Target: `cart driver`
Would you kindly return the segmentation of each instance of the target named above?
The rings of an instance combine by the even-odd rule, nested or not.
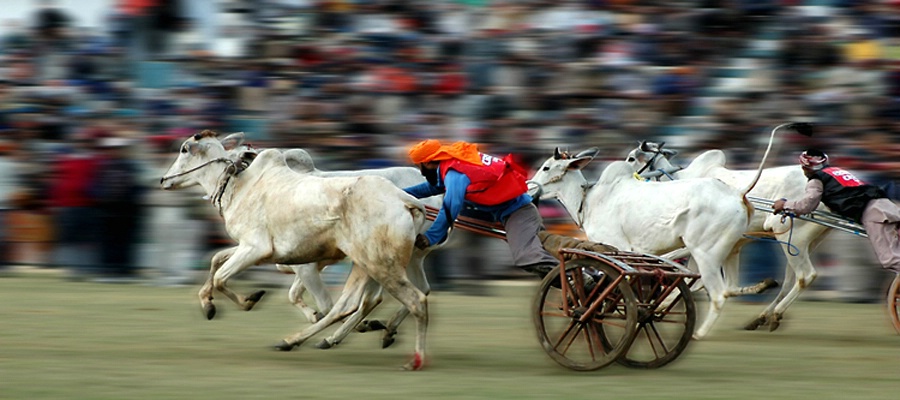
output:
[[[450,226],[465,208],[492,216],[494,220],[503,223],[514,263],[520,269],[543,277],[559,264],[558,260],[543,248],[537,234],[542,228],[542,220],[531,196],[527,194],[526,178],[509,161],[479,152],[475,143],[457,142],[450,145],[443,145],[437,140],[430,139],[416,144],[409,151],[410,160],[418,166],[426,182],[403,189],[417,198],[423,198],[443,194],[443,202],[435,220],[429,229],[416,237],[416,247],[423,248],[446,241]]]
[[[803,198],[792,200],[782,198],[774,202],[773,207],[775,215],[787,211],[800,215],[811,213],[822,201],[832,212],[860,224],[865,228],[869,240],[879,261],[884,268],[900,273],[900,207],[889,199],[885,191],[874,185],[866,184],[849,171],[828,164],[828,157],[822,150],[810,149],[803,152],[799,157],[799,163],[808,180]]]

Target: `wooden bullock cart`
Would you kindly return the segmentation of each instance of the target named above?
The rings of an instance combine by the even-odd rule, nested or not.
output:
[[[575,240],[589,245],[557,248],[549,248],[545,239],[545,246],[560,258],[560,265],[544,277],[533,299],[532,316],[538,339],[543,349],[554,361],[570,369],[582,371],[596,370],[616,362],[627,367],[648,369],[661,367],[676,359],[686,348],[692,337],[696,319],[696,309],[690,288],[699,276],[677,263],[656,256],[623,251],[593,251],[606,246]],[[454,227],[490,237],[505,239],[505,232],[502,225],[460,215],[455,222]],[[428,207],[428,218],[433,220],[439,211]],[[584,280],[589,275],[593,282]]]

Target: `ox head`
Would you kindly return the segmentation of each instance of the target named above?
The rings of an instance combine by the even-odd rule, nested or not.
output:
[[[199,178],[205,171],[206,167],[218,161],[230,161],[228,151],[241,145],[245,138],[243,132],[231,134],[220,140],[215,132],[209,130],[205,130],[192,136],[183,142],[179,151],[179,155],[161,179],[160,183],[164,190],[169,190],[182,188],[200,184]]]
[[[533,197],[544,196],[550,198],[558,198],[567,183],[567,177],[572,172],[580,178],[578,184],[583,184],[585,180],[581,172],[582,169],[591,162],[599,151],[599,148],[591,148],[575,155],[571,155],[567,152],[563,152],[556,148],[553,156],[549,158],[543,163],[529,182],[529,192]]]
[[[638,147],[630,151],[625,161],[632,166],[635,171],[639,173],[646,171],[652,171],[662,167],[663,160],[668,160],[677,155],[677,151],[664,148],[665,142],[655,142],[641,141]]]

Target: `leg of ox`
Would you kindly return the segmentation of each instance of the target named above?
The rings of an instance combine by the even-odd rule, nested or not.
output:
[[[283,351],[289,351],[302,344],[311,337],[350,314],[357,312],[366,286],[373,280],[369,277],[359,268],[355,267],[348,278],[344,288],[334,307],[318,321],[275,345],[275,349]]]
[[[241,244],[236,247],[228,249],[216,254],[213,260],[209,278],[201,290],[201,302],[208,318],[211,319],[215,314],[215,308],[212,303],[212,299],[210,286],[216,290],[224,294],[244,310],[249,311],[255,306],[265,293],[264,289],[247,296],[237,294],[227,287],[227,281],[235,275],[256,264],[260,260],[268,256],[268,252],[260,247]]]
[[[690,262],[699,272],[709,299],[709,305],[706,317],[700,326],[695,332],[693,336],[695,340],[701,339],[707,335],[718,318],[723,308],[726,301],[725,291],[726,291],[725,283],[721,273],[721,266],[717,265],[716,257],[704,254],[698,254],[692,253]]]
[[[321,320],[298,333],[283,340],[276,348],[280,350],[289,350],[299,345],[326,327],[339,320],[344,312],[352,309],[356,310],[347,323],[345,328],[351,328],[377,305],[376,301],[365,301],[371,298],[366,294],[377,296],[376,286],[370,286],[370,281],[374,281],[399,301],[416,319],[417,332],[414,358],[404,366],[409,370],[417,370],[423,367],[425,356],[426,334],[428,321],[427,306],[425,294],[412,283],[407,275],[407,267],[410,263],[414,247],[415,233],[419,231],[424,221],[424,212],[417,208],[410,208],[410,219],[396,218],[376,224],[366,220],[367,225],[354,223],[346,236],[335,244],[353,261],[354,269],[359,269],[353,281],[349,281],[335,307]],[[340,335],[345,335],[346,330],[340,330],[332,340],[339,341]],[[366,276],[368,279],[356,279],[357,276]],[[362,295],[355,294],[357,289]]]
[[[776,239],[783,243],[789,243],[795,246],[794,250],[787,246],[782,247],[786,260],[785,279],[780,291],[776,297],[759,316],[746,325],[744,329],[753,330],[763,325],[768,325],[770,331],[776,330],[779,326],[784,313],[799,296],[802,292],[808,288],[816,278],[817,274],[811,260],[810,255],[826,237],[826,228],[820,225],[809,223],[797,223],[793,228],[793,232],[783,226],[775,229],[781,233],[776,234]],[[797,240],[797,238],[811,238],[811,240]]]
[[[344,290],[335,307],[335,315],[344,320],[341,326],[330,336],[324,339],[315,346],[321,349],[326,349],[338,344],[373,310],[382,302],[382,287],[373,279],[369,278],[362,268],[353,268],[347,279]]]
[[[335,306],[324,318],[300,332],[285,339],[275,347],[279,350],[288,351],[301,344],[322,330],[341,319],[341,312],[365,302],[365,296],[359,294],[372,293],[372,289],[377,289],[377,282],[390,293],[417,319],[417,335],[414,358],[403,367],[408,370],[417,370],[423,368],[425,356],[425,338],[428,320],[426,296],[403,275],[387,275],[380,273],[370,276],[373,271],[370,269],[364,272],[360,271],[358,276],[362,276],[366,279],[348,279],[348,284]],[[345,325],[349,328],[355,325],[353,321],[358,321],[368,313],[374,306],[369,307],[360,307]]]
[[[297,307],[305,315],[309,322],[314,323],[320,319],[324,314],[328,313],[333,306],[333,301],[331,297],[328,293],[325,285],[321,278],[320,271],[331,262],[320,262],[289,266],[295,275],[291,286],[288,292],[289,301]],[[309,291],[316,303],[318,310],[308,305],[303,301],[302,296],[305,290]]]
[[[297,307],[310,323],[314,323],[320,319],[323,314],[321,314],[315,309],[304,302],[302,296],[305,291],[305,287],[298,270],[295,274],[291,285],[288,291],[288,299],[290,303]]]
[[[400,324],[409,314],[409,310],[405,307],[401,307],[391,318],[386,324],[376,320],[370,321],[363,321],[363,323],[357,326],[357,331],[362,332],[367,332],[377,330],[384,330],[382,337],[382,347],[386,348],[393,344]],[[407,274],[412,283],[422,291],[427,296],[430,292],[430,285],[427,281],[424,269],[424,257],[436,247],[432,247],[422,250],[416,249],[407,268]]]
[[[207,319],[211,319],[215,316],[216,312],[215,306],[212,302],[213,298],[213,283],[215,274],[220,268],[231,256],[237,249],[237,247],[233,247],[218,252],[212,257],[210,269],[207,279],[201,287],[198,295],[199,295],[201,306]]]
[[[382,282],[383,287],[396,298],[401,303],[405,306],[408,311],[416,320],[416,327],[417,335],[415,348],[416,352],[414,359],[407,363],[403,368],[407,370],[417,370],[423,368],[425,357],[425,341],[428,322],[428,315],[426,295],[414,285],[404,276],[402,280],[396,280],[389,283]]]

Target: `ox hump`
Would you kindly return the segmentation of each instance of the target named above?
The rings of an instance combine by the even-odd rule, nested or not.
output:
[[[284,167],[288,167],[284,156],[279,150],[273,149],[266,149],[259,153],[251,166],[258,166],[258,168],[275,167],[283,166]]]
[[[715,149],[703,152],[694,159],[689,166],[689,168],[699,168],[704,169],[718,167],[724,168],[727,160],[725,153],[721,150]]]
[[[624,179],[634,179],[634,169],[627,161],[614,161],[606,166],[597,182],[601,184],[608,184],[620,181]]]
[[[303,173],[315,172],[316,168],[311,156],[305,149],[290,149],[283,152],[283,154],[287,163],[292,170]]]

